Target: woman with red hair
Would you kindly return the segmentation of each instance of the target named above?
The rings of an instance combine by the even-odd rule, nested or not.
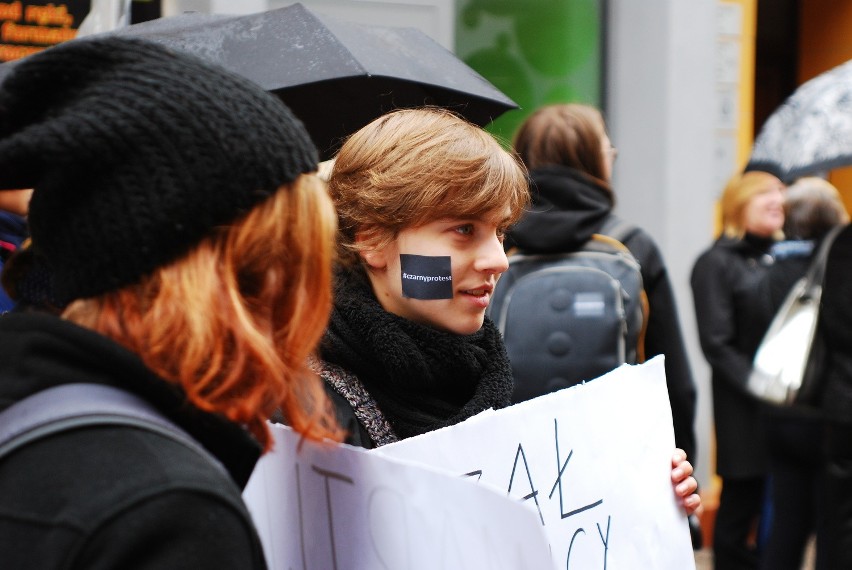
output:
[[[292,426],[310,439],[340,438],[320,381],[305,365],[326,325],[331,305],[331,273],[337,217],[323,184],[316,175],[317,154],[304,127],[281,102],[248,81],[195,59],[140,40],[108,38],[67,42],[20,62],[0,87],[0,188],[34,188],[29,210],[32,268],[50,280],[49,289],[57,311],[16,311],[0,317],[0,421],[47,394],[60,404],[80,386],[98,388],[95,405],[106,407],[109,393],[129,397],[174,428],[157,430],[109,422],[63,430],[23,445],[0,459],[0,561],[8,568],[265,568],[264,554],[240,494],[260,454],[271,446],[266,419],[278,408]]]

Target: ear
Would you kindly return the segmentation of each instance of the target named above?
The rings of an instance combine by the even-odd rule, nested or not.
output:
[[[360,255],[370,269],[384,269],[387,265],[387,259],[385,249],[369,248],[359,251]],[[357,232],[355,238],[356,244],[360,245],[369,240],[367,236],[362,232]]]

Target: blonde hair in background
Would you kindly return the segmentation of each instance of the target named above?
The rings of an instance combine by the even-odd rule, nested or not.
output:
[[[337,156],[329,182],[329,191],[338,211],[339,225],[339,257],[345,265],[358,263],[360,251],[387,245],[404,229],[448,217],[458,218],[499,216],[498,224],[507,226],[517,221],[530,199],[526,172],[517,157],[504,149],[489,133],[446,110],[433,108],[419,108],[392,112],[372,122],[351,136],[343,145]]]
[[[798,179],[787,188],[787,194],[784,207],[785,213],[785,222],[784,229],[786,237],[798,239],[809,239],[818,238],[825,234],[828,230],[837,225],[848,223],[849,217],[838,190],[828,181],[819,177],[804,177]]]
[[[784,186],[780,179],[773,175],[762,171],[750,171],[734,175],[727,184],[723,192],[720,202],[723,233],[730,238],[741,239],[745,236],[745,210],[752,198],[770,189],[774,186]],[[780,239],[781,235],[775,238]]]
[[[290,425],[310,439],[340,439],[342,435],[319,379],[306,365],[325,329],[332,304],[331,281],[336,217],[322,181],[315,175],[302,175],[231,225],[218,228],[182,258],[153,272],[139,283],[95,298],[74,301],[63,313],[63,317],[109,337],[140,356],[145,365],[162,378],[179,386],[196,408],[225,415],[229,420],[245,425],[268,450],[270,439],[266,421],[278,406]]]

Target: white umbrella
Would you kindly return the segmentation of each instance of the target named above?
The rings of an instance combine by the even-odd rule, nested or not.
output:
[[[852,164],[852,59],[804,83],[775,110],[762,127],[754,143],[747,170],[761,170],[770,172],[789,182],[801,176],[822,174],[836,168]]]

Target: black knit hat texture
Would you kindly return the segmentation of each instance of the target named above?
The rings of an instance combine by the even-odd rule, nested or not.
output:
[[[51,272],[57,300],[65,301],[97,295],[138,281],[141,277],[187,252],[215,227],[232,222],[286,183],[317,168],[317,151],[302,124],[281,101],[252,82],[188,54],[179,53],[144,40],[110,37],[71,40],[21,61],[0,87],[0,188],[34,188],[29,217],[34,252],[42,258]]]

